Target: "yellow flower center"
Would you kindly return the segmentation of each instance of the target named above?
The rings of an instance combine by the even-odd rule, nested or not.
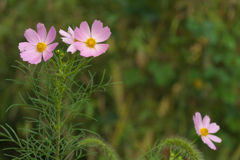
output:
[[[39,52],[43,52],[45,49],[47,45],[45,43],[41,42],[39,42],[36,46],[37,51]]]
[[[200,131],[201,135],[206,136],[208,135],[208,129],[206,128],[201,128]]]
[[[92,38],[88,38],[90,39],[87,39],[86,43],[87,47],[93,48],[96,44],[96,40]]]

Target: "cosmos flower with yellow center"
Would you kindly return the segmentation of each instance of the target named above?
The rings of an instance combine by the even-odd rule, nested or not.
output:
[[[91,30],[91,32],[88,23],[85,21],[80,24],[80,28],[78,28],[76,27],[74,31],[74,43],[77,49],[81,52],[80,55],[86,57],[93,56],[95,57],[100,55],[103,53],[105,53],[109,46],[108,44],[101,44],[101,42],[105,41],[110,37],[111,33],[109,28],[108,27],[104,27],[103,29],[103,24],[101,21],[95,20],[92,25]]]
[[[220,128],[216,123],[210,123],[210,119],[209,116],[206,115],[202,120],[201,114],[198,111],[197,113],[196,111],[195,116],[193,116],[194,126],[195,124],[195,129],[198,135],[201,136],[203,142],[207,144],[210,148],[216,150],[216,146],[214,145],[212,141],[220,143],[222,140],[218,137],[214,135],[212,135],[212,133],[216,133]]]
[[[32,29],[27,29],[24,34],[28,42],[21,42],[18,47],[21,53],[20,54],[20,55],[23,60],[23,61],[27,61],[32,64],[37,64],[41,62],[43,56],[43,60],[46,61],[52,57],[53,55],[52,51],[55,49],[58,44],[59,43],[52,43],[54,40],[56,36],[56,31],[54,27],[52,26],[48,33],[49,34],[47,34],[45,26],[41,23],[38,23],[37,26],[37,32],[36,32]]]

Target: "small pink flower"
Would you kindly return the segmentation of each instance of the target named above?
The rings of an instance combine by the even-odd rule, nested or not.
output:
[[[66,32],[62,30],[59,31],[59,33],[63,36],[65,37],[62,37],[63,42],[68,43],[66,44],[70,44],[70,45],[67,50],[67,52],[71,52],[72,54],[76,52],[77,50],[76,46],[75,46],[74,42],[76,42],[76,39],[74,37],[74,32],[70,26],[68,29],[68,32]]]
[[[91,31],[90,33],[90,29],[88,23],[85,21],[80,24],[80,28],[75,27],[74,34],[76,41],[75,43],[74,43],[77,49],[81,51],[80,55],[84,56],[85,57],[93,56],[95,57],[100,55],[103,53],[105,53],[109,46],[108,44],[99,44],[99,42],[101,42],[105,41],[110,37],[111,33],[109,28],[108,27],[104,27],[103,29],[103,24],[101,21],[95,20],[92,25]]]
[[[212,141],[219,143],[222,141],[220,138],[208,133],[215,133],[221,128],[215,123],[211,123],[210,125],[210,120],[209,116],[206,115],[202,120],[201,114],[198,111],[197,113],[196,111],[195,116],[193,116],[194,126],[195,124],[195,129],[198,135],[201,136],[202,141],[208,145],[211,149],[216,150],[216,148]]]
[[[47,36],[46,35],[46,30],[45,26],[41,23],[38,23],[37,26],[37,33],[32,29],[27,29],[24,34],[28,42],[21,42],[18,47],[21,53],[20,54],[20,55],[23,60],[23,61],[27,61],[32,64],[37,64],[41,62],[43,55],[43,58],[45,62],[50,58],[54,55],[53,54],[52,51],[55,49],[58,44],[59,43],[52,43],[54,40],[56,36],[56,31],[54,27],[52,26]]]

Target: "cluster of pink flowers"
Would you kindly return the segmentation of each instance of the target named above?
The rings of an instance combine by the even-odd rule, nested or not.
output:
[[[87,22],[85,21],[81,23],[79,29],[77,26],[74,31],[71,27],[68,28],[68,32],[61,30],[59,32],[62,36],[62,41],[70,45],[67,50],[67,52],[75,53],[78,49],[80,51],[80,55],[84,57],[94,56],[95,57],[105,53],[109,46],[108,44],[100,44],[105,41],[110,37],[111,33],[109,27],[103,27],[103,23],[101,21],[95,20],[92,25],[91,30]],[[38,22],[37,27],[37,33],[32,29],[27,29],[24,34],[28,42],[23,42],[19,43],[20,55],[23,61],[27,61],[32,64],[36,64],[41,63],[42,57],[45,62],[53,56],[52,50],[53,51],[59,43],[52,43],[56,36],[56,29],[52,26],[47,35],[46,29],[44,25]],[[193,117],[195,128],[198,135],[201,136],[203,142],[207,144],[210,148],[216,150],[216,148],[212,141],[220,143],[222,140],[218,137],[211,134],[216,132],[221,128],[215,123],[210,123],[210,119],[207,115],[202,119],[201,114],[197,111]]]
[[[103,23],[101,21],[95,20],[90,30],[88,23],[85,21],[81,23],[79,29],[77,26],[73,32],[71,27],[68,28],[68,32],[61,30],[58,32],[63,36],[62,38],[63,42],[71,45],[67,48],[67,52],[75,53],[78,49],[80,51],[80,55],[84,57],[94,56],[95,57],[105,53],[109,46],[108,44],[100,44],[105,41],[110,37],[111,33],[109,27],[103,27]],[[53,56],[53,51],[59,43],[52,43],[56,36],[56,29],[52,26],[47,35],[46,30],[44,25],[38,22],[37,27],[37,33],[32,29],[27,29],[24,34],[28,42],[23,42],[19,43],[20,55],[23,61],[27,61],[32,64],[37,64],[41,62],[43,56],[43,60],[46,61]]]

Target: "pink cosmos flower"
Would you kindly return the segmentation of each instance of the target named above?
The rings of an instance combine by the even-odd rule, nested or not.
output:
[[[67,52],[71,52],[72,54],[76,52],[77,50],[77,49],[74,43],[76,40],[74,37],[74,32],[71,27],[68,27],[68,32],[66,32],[60,29],[59,33],[63,36],[65,37],[62,37],[63,42],[68,43],[66,44],[70,44],[70,45],[67,50]]]
[[[195,129],[198,135],[201,136],[202,141],[208,145],[211,149],[216,150],[216,148],[212,141],[220,143],[222,140],[218,137],[208,133],[215,133],[221,128],[215,123],[210,123],[210,119],[209,116],[206,115],[202,120],[201,114],[198,111],[197,113],[196,111],[195,116],[193,116],[194,126],[195,124]]]
[[[46,61],[53,56],[53,55],[52,51],[55,49],[58,44],[59,43],[52,43],[54,40],[56,36],[56,31],[54,27],[52,26],[47,36],[46,35],[46,30],[45,26],[41,23],[38,23],[37,26],[37,33],[32,29],[27,29],[24,34],[28,42],[21,42],[18,47],[21,53],[20,54],[20,55],[23,60],[23,61],[27,61],[32,64],[37,64],[41,62],[43,56],[44,61]]]
[[[109,28],[108,27],[104,27],[103,29],[103,24],[101,21],[95,20],[92,25],[91,30],[91,32],[88,23],[85,21],[80,24],[80,28],[78,28],[76,27],[74,31],[75,40],[76,42],[74,43],[77,49],[81,51],[80,55],[84,56],[85,57],[93,56],[95,57],[100,55],[103,53],[105,53],[109,46],[108,44],[99,44],[99,42],[101,42],[105,41],[110,37],[111,33]]]

